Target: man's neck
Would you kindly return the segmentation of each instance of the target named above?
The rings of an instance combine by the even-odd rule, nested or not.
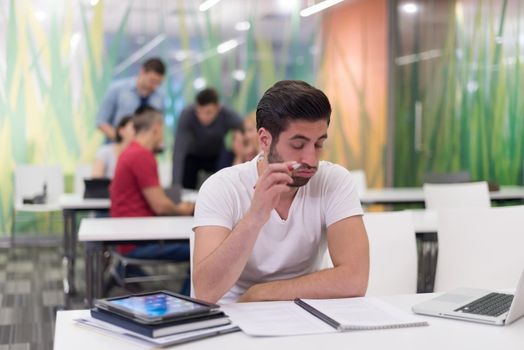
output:
[[[147,134],[139,134],[135,136],[135,141],[141,145],[143,147],[153,152],[153,151],[155,147],[154,140]]]
[[[146,92],[145,93],[141,87],[141,79],[139,75],[136,80],[136,88],[140,96],[144,98],[149,96]]]

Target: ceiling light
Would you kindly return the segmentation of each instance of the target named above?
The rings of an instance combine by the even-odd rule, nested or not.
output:
[[[401,6],[401,10],[406,13],[410,14],[414,14],[418,12],[419,8],[417,4],[413,3],[406,3],[402,5]]]
[[[41,11],[36,11],[34,14],[35,17],[38,21],[42,22],[47,18],[47,14],[45,12]]]
[[[218,45],[217,48],[217,52],[220,54],[222,54],[233,49],[239,45],[238,41],[234,39],[232,39]]]
[[[326,0],[301,10],[300,14],[302,17],[306,17],[324,10],[341,2],[345,0]]]
[[[206,87],[206,81],[203,77],[199,77],[194,80],[193,85],[196,90],[200,90]]]
[[[235,30],[240,31],[246,31],[250,29],[250,26],[251,28],[250,22],[246,21],[240,21],[242,22],[237,22],[235,25]]]
[[[204,12],[208,10],[212,7],[216,5],[220,0],[207,0],[203,2],[202,2],[199,7],[199,11]]]
[[[232,74],[233,79],[237,80],[238,81],[243,81],[245,79],[246,75],[244,70],[234,70]]]

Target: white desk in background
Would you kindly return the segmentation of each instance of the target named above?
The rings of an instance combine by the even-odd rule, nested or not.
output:
[[[81,221],[78,236],[79,241],[88,243],[86,247],[86,300],[89,305],[94,298],[102,297],[103,283],[103,259],[104,243],[124,241],[157,240],[187,240],[192,229],[193,217],[161,217],[139,218],[86,218]],[[416,233],[436,232],[436,212],[420,210],[410,211],[414,219],[414,225]]]
[[[107,212],[110,207],[110,199],[84,199],[82,194],[63,194],[58,201],[63,214],[64,228],[63,236],[64,252],[63,262],[66,270],[66,275],[63,281],[65,294],[74,294],[76,290],[74,282],[75,278],[76,245],[77,241],[77,213],[84,212],[98,211]]]
[[[82,194],[63,194],[59,200],[59,205],[63,213],[64,225],[64,257],[63,261],[67,272],[63,282],[64,286],[64,292],[67,294],[73,294],[77,291],[74,284],[75,278],[76,246],[77,242],[77,214],[80,212],[90,212],[94,211],[105,212],[109,211],[111,203],[109,199],[84,199]],[[181,198],[182,201],[195,202],[199,191],[187,189],[182,189]]]
[[[394,188],[372,189],[368,189],[360,195],[360,199],[363,205],[380,204],[402,204],[413,203],[424,204],[424,196],[423,189],[420,187],[407,188]],[[524,200],[524,187],[520,186],[501,186],[500,191],[494,191],[489,193],[492,201],[519,200]]]
[[[105,243],[116,243],[126,241],[163,240],[177,240],[188,241],[190,236],[194,219],[192,216],[180,216],[178,217],[148,217],[126,218],[87,218],[81,220],[78,236],[79,241],[86,243],[86,260],[85,264],[86,278],[86,300],[88,305],[92,304],[93,299],[102,297],[103,284],[104,262],[103,255]]]
[[[429,326],[386,330],[366,331],[283,337],[251,337],[240,332],[202,340],[173,347],[177,349],[198,350],[204,349],[255,350],[285,350],[294,349],[307,350],[330,349],[328,350],[345,349],[432,350],[457,349],[493,350],[491,349],[522,350],[524,342],[524,318],[508,326],[501,327],[447,319],[420,316],[429,322]],[[89,316],[89,310],[79,310],[75,311],[58,311],[56,320],[54,344],[54,350],[124,349],[129,350],[150,349],[150,347],[98,332],[75,324],[74,319]],[[425,294],[401,295],[380,298],[409,312],[412,305],[434,297],[436,294]]]

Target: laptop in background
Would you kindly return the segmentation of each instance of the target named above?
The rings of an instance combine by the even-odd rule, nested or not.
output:
[[[514,295],[481,289],[471,288],[459,288],[443,294],[430,300],[423,302],[412,307],[413,312],[420,314],[476,322],[495,325],[508,325],[524,315],[524,270],[520,278]]]
[[[107,178],[85,178],[84,181],[85,190],[84,191],[84,199],[110,199],[109,187],[111,183],[111,179]]]

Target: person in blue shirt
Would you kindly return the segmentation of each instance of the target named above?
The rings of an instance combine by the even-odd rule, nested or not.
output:
[[[158,89],[163,81],[166,69],[164,63],[158,58],[150,58],[144,62],[138,75],[134,77],[118,80],[112,83],[103,99],[97,116],[96,123],[97,128],[102,131],[108,141],[114,141],[116,137],[116,133],[115,128],[123,117],[127,115],[133,115],[137,109],[145,107],[151,107],[160,111],[164,111],[164,94]]]

